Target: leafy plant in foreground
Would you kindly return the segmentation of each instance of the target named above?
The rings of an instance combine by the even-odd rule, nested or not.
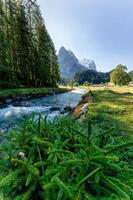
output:
[[[28,200],[32,199],[33,200],[79,200],[86,199],[93,200],[104,200],[102,199],[111,200],[128,200],[133,199],[133,168],[126,162],[119,158],[117,152],[133,144],[130,140],[117,145],[101,144],[102,140],[101,139],[105,140],[108,135],[107,133],[93,133],[92,126],[90,122],[85,127],[82,123],[76,122],[72,119],[68,117],[56,119],[52,122],[47,121],[47,119],[42,119],[41,114],[38,119],[31,118],[24,121],[24,126],[11,131],[5,138],[0,146],[1,155],[0,168],[1,175],[0,178],[1,197],[3,194],[3,199]]]

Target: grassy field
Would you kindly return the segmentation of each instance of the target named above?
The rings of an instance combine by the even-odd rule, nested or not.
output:
[[[123,87],[117,86],[113,86],[115,87],[109,86],[102,86],[98,85],[100,86],[85,86],[82,88],[88,89],[86,90],[97,91],[101,90],[99,91],[103,90],[102,91],[106,90],[110,90],[118,93],[133,93],[133,86],[121,86]]]
[[[109,90],[103,90],[95,88],[95,92],[93,92],[94,98],[93,96],[93,101],[89,106],[88,113],[87,117],[93,121],[94,125],[98,127],[101,131],[101,132],[105,132],[110,131],[112,134],[121,135],[121,136],[129,134],[133,136],[133,94],[129,93],[124,89],[126,88],[122,89],[121,90],[117,88],[113,91]],[[119,92],[120,93],[115,92],[113,92],[118,90]],[[122,93],[122,91],[126,91],[126,93]]]

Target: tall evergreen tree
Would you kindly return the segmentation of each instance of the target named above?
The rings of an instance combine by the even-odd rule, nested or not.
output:
[[[55,50],[54,45],[48,33],[43,19],[38,5],[36,0],[0,0],[0,42],[1,46],[0,47],[0,73],[1,77],[0,82],[4,81],[5,82],[7,81],[13,83],[25,86],[43,86],[56,85],[59,79],[59,69]]]
[[[31,78],[30,76],[31,66],[30,47],[30,33],[28,24],[28,20],[26,16],[25,7],[24,3],[21,1],[19,1],[18,4],[19,10],[18,8],[17,19],[17,56],[18,72],[17,77],[21,82],[22,84],[26,85],[30,85],[30,82]]]
[[[4,26],[4,22],[3,18],[4,14],[3,4],[2,0],[0,0],[0,81],[6,81],[7,77],[6,76],[7,67],[6,69],[6,48],[5,44],[6,46],[5,39]]]

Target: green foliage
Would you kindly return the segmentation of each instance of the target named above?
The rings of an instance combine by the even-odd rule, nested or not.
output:
[[[74,86],[74,81],[69,81],[68,83],[68,87],[69,85],[72,89]]]
[[[75,87],[79,86],[79,83],[78,82],[74,82],[73,86]]]
[[[111,133],[101,133],[97,128],[97,132],[91,122],[83,123],[78,122],[68,117],[56,119],[52,122],[48,121],[40,115],[38,119],[32,118],[24,120],[24,124],[23,127],[19,127],[6,135],[0,136],[5,137],[0,146],[1,153],[0,170],[0,190],[5,199],[28,200],[32,199],[35,200],[43,199],[52,200],[68,200],[96,199],[100,200],[104,199],[108,200],[112,199],[126,200],[133,199],[133,169],[126,158],[123,159],[119,151],[129,148],[129,142],[130,138],[127,138],[123,144],[123,139],[120,145],[115,143],[115,144],[110,143],[108,138],[111,138]],[[133,142],[130,141],[130,146],[132,146]],[[102,143],[101,138],[106,142]]]
[[[3,89],[7,89],[8,87],[8,89],[12,88],[16,88],[20,87],[20,85],[16,83],[10,82],[0,82],[0,88]]]
[[[92,70],[88,70],[86,71],[80,72],[75,74],[74,81],[80,83],[78,84],[83,85],[85,81],[86,82],[87,82],[91,84],[98,84],[105,83],[109,82],[109,74],[111,73],[107,73],[97,72]]]
[[[88,81],[86,81],[82,84],[85,86],[89,86],[90,85]]]
[[[128,85],[131,80],[130,76],[129,75],[126,71],[127,70],[126,66],[124,66],[120,64],[120,65],[117,66],[112,72],[110,76],[110,78],[111,82],[115,84],[116,85],[120,85],[118,86],[124,85]]]
[[[24,0],[20,1],[16,0],[0,0],[0,53],[0,82],[11,82],[18,85],[39,87],[46,86],[56,86],[56,85],[60,78],[59,69],[57,58],[53,42],[52,41],[47,30],[38,5],[36,0],[28,1],[30,0]]]
[[[133,71],[131,71],[128,73],[132,81],[133,81]]]
[[[67,86],[69,82],[69,80],[65,77],[61,77],[60,80],[59,84],[64,85],[62,86]]]

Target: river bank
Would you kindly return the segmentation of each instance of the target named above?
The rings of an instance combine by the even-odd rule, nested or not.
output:
[[[49,95],[58,94],[71,91],[71,89],[67,87],[68,88],[60,87],[58,88],[24,88],[14,89],[10,89],[0,90],[0,106],[1,106],[5,105],[10,104],[15,101],[29,100],[35,98],[41,97]]]

